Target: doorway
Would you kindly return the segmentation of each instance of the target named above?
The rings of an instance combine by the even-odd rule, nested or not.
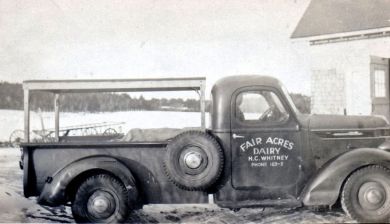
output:
[[[371,80],[371,87],[372,109],[372,115],[380,115],[385,116],[390,121],[390,105],[389,74],[389,59],[373,56],[371,56],[370,72]]]

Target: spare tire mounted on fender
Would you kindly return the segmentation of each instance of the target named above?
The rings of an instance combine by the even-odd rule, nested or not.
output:
[[[212,136],[200,131],[189,131],[181,134],[172,139],[167,146],[167,150],[164,162],[165,171],[171,181],[175,183],[180,188],[188,190],[204,190],[214,184],[220,176],[223,168],[223,152],[217,141]]]

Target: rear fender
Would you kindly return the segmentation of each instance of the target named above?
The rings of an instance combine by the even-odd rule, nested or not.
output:
[[[374,148],[359,148],[345,153],[338,156],[326,163],[310,181],[306,186],[301,196],[303,204],[307,206],[327,205],[331,205],[335,204],[339,196],[340,191],[344,182],[352,172],[362,167],[375,164],[384,166],[390,169],[390,152]]]
[[[121,162],[115,158],[107,156],[93,156],[91,157],[83,158],[75,161],[63,168],[56,172],[52,177],[48,177],[41,193],[38,200],[39,204],[54,206],[64,204],[68,201],[67,192],[68,187],[71,182],[76,178],[86,172],[96,170],[100,170],[111,174],[122,181],[127,190],[129,194],[129,200],[134,200],[137,196],[138,193],[135,187],[135,181],[133,176],[130,170]]]

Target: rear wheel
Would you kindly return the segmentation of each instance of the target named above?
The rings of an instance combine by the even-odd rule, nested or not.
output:
[[[130,210],[126,189],[121,182],[109,175],[105,174],[101,174],[89,178],[82,183],[77,191],[74,201],[72,204],[72,211],[75,221],[79,223],[112,223],[125,222],[129,214]]]
[[[350,216],[360,222],[372,222],[381,223],[390,221],[390,170],[380,166],[369,166],[361,169],[352,174],[347,181],[344,186],[341,198],[341,203],[344,211]]]

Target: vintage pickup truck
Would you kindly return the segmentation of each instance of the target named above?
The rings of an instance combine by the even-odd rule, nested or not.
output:
[[[21,167],[24,172],[24,193],[26,197],[37,196],[40,204],[52,206],[71,205],[74,218],[78,222],[125,222],[130,212],[147,204],[207,203],[212,196],[216,205],[233,209],[261,206],[314,207],[331,206],[340,202],[346,213],[356,220],[364,222],[390,222],[390,143],[385,140],[390,137],[390,128],[386,119],[372,116],[316,115],[304,115],[297,110],[289,94],[280,82],[272,77],[249,75],[225,77],[214,85],[211,94],[212,99],[210,129],[205,128],[205,78],[122,80],[24,81],[25,110],[25,130],[26,142],[21,145],[22,151]],[[175,136],[157,141],[124,141],[87,137],[73,138],[59,135],[59,95],[67,92],[126,91],[196,90],[200,92],[202,128],[195,130],[184,130]],[[46,143],[34,143],[29,141],[29,107],[30,91],[50,91],[55,94],[56,142]]]

